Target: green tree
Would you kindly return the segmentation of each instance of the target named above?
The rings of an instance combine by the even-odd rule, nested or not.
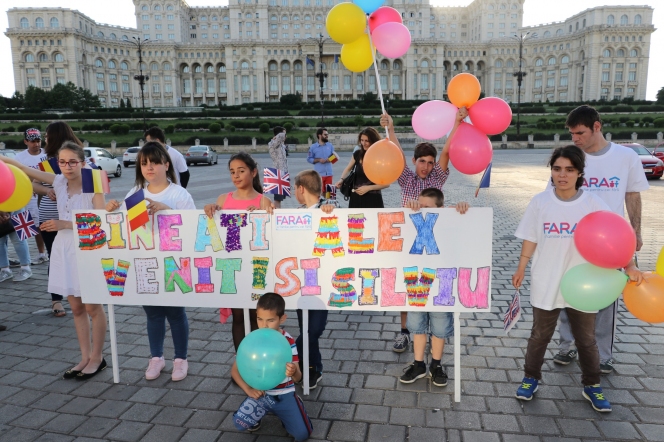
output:
[[[285,106],[293,106],[301,104],[302,100],[302,96],[298,93],[299,94],[290,94],[282,95],[280,98],[280,103]]]
[[[664,87],[663,87],[657,92],[656,99],[657,103],[660,104],[664,104]]]
[[[128,110],[133,108],[132,107],[131,99],[128,98],[127,101],[127,108]]]
[[[46,105],[48,93],[44,90],[40,88],[33,86],[29,86],[26,90],[24,104],[24,108],[30,111],[39,112],[44,109],[45,104]]]
[[[377,101],[377,94],[376,94],[372,92],[368,92],[363,95],[362,100],[363,101],[366,103],[370,103],[375,101],[376,99]]]
[[[56,84],[48,94],[46,106],[52,109],[71,109],[77,100],[77,90],[75,86],[71,81],[66,84]]]
[[[102,106],[98,96],[93,94],[87,89],[79,87],[77,93],[76,107],[80,110],[81,109],[87,109]],[[76,108],[73,109],[77,110]]]
[[[262,133],[266,133],[268,132],[270,128],[269,124],[264,122],[259,125],[259,131]]]
[[[218,123],[211,123],[208,128],[210,132],[215,133],[215,134],[220,132],[221,130],[221,125]]]
[[[125,109],[125,102],[123,98],[122,99],[121,97],[120,102],[119,108],[121,109]]]

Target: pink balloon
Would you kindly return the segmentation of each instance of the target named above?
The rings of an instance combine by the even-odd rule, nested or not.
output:
[[[407,27],[400,23],[389,22],[384,23],[377,27],[371,34],[372,41],[377,50],[384,56],[388,58],[397,58],[403,56],[408,50],[410,46],[411,40],[410,32]]]
[[[575,246],[584,259],[596,266],[611,269],[616,269],[625,267],[633,257],[636,250],[636,235],[630,223],[621,216],[609,211],[598,211],[589,214],[582,218],[577,224],[573,234]]]
[[[488,135],[494,135],[502,133],[508,128],[511,123],[512,117],[512,112],[510,106],[503,100],[497,97],[490,97],[479,100],[468,109],[473,126]]]
[[[431,100],[422,104],[417,108],[412,117],[412,126],[417,135],[428,140],[434,140],[444,136],[453,128],[458,108],[448,102],[437,100]]]
[[[370,31],[371,33],[376,28],[382,24],[390,22],[402,23],[402,18],[400,13],[395,9],[391,7],[386,6],[382,6],[375,11],[370,15],[368,20]]]
[[[462,122],[456,131],[452,138],[449,150],[450,160],[456,169],[461,173],[471,175],[483,172],[492,160],[492,146],[490,141],[486,135],[468,123]]]
[[[4,184],[0,188],[0,203],[7,201],[13,194],[16,185],[16,181],[14,175],[11,170],[4,162],[0,161],[0,182]]]

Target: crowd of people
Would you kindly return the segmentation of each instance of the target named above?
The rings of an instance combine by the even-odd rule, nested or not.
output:
[[[568,305],[560,294],[560,281],[567,270],[584,261],[576,249],[571,235],[549,235],[540,227],[546,221],[564,222],[573,225],[590,212],[607,209],[624,216],[624,205],[637,238],[637,250],[641,248],[641,192],[649,189],[638,156],[629,149],[604,139],[599,113],[590,106],[579,106],[568,115],[566,123],[574,144],[555,149],[548,160],[552,176],[546,189],[533,197],[514,235],[523,241],[519,263],[512,280],[517,289],[523,285],[527,265],[532,259],[530,289],[533,323],[525,357],[524,378],[515,395],[520,400],[531,400],[538,389],[545,351],[559,323],[560,349],[553,362],[568,365],[578,354],[582,372],[583,395],[598,412],[611,412],[611,406],[600,385],[600,375],[612,373],[617,302],[598,312],[578,311]],[[35,197],[26,208],[40,227],[41,235],[36,238],[40,261],[49,263],[48,291],[52,293],[52,314],[59,317],[67,314],[62,304],[65,296],[72,310],[81,352],[81,360],[63,374],[63,378],[89,379],[107,367],[102,351],[106,330],[106,318],[102,306],[82,303],[74,253],[75,245],[70,212],[74,209],[124,210],[122,201],[106,201],[103,194],[82,193],[81,169],[87,167],[82,144],[65,122],[54,122],[46,128],[45,148],[41,149],[41,134],[35,128],[25,131],[26,150],[14,160],[0,157],[4,161],[20,168],[33,180],[35,194],[41,196],[39,206]],[[302,331],[302,312],[298,310],[299,337],[294,339],[280,327],[286,317],[283,298],[270,292],[259,299],[256,309],[249,312],[250,329],[269,328],[280,330],[292,346],[293,360],[284,367],[284,382],[270,391],[257,391],[244,382],[234,363],[231,373],[233,379],[248,397],[233,418],[238,430],[256,431],[265,412],[274,412],[297,441],[307,439],[313,427],[292,384],[303,379],[303,370],[309,370],[309,389],[316,388],[324,373],[319,341],[325,329],[328,310],[309,311],[309,330]],[[314,168],[302,171],[293,178],[292,193],[303,208],[319,208],[328,214],[340,206],[336,200],[325,199],[326,184],[340,188],[350,173],[355,174],[348,208],[383,208],[382,186],[371,182],[363,170],[364,153],[382,137],[374,128],[365,128],[358,136],[358,147],[335,184],[331,162],[336,155],[325,128],[317,130],[317,142],[310,147],[307,158]],[[163,132],[154,126],[145,133],[146,142],[137,155],[136,180],[127,197],[142,189],[151,214],[168,209],[195,209],[194,200],[185,188],[188,171],[178,170],[175,150],[165,144]],[[413,362],[406,367],[398,381],[409,384],[428,375],[435,386],[445,387],[449,379],[442,364],[445,342],[453,333],[452,313],[403,312],[400,316],[401,328],[392,347],[395,352],[405,352],[413,342]],[[425,142],[414,147],[411,170],[404,152],[404,168],[397,182],[401,189],[401,206],[414,210],[445,207],[443,188],[450,175],[449,154],[451,136],[468,114],[465,108],[459,109],[453,130],[439,155],[436,146]],[[150,355],[145,379],[157,379],[166,365],[163,352],[167,320],[170,326],[175,352],[170,378],[177,382],[187,377],[188,321],[184,307],[145,306]],[[231,156],[227,166],[235,190],[221,195],[204,209],[209,217],[222,210],[275,210],[284,198],[269,199],[263,193],[256,160],[242,151]],[[31,276],[28,246],[12,234],[0,238],[0,280],[23,281]],[[286,129],[276,126],[268,148],[276,169],[288,172],[285,148]],[[243,309],[220,309],[221,321],[232,316],[232,337],[236,352],[245,335]],[[11,239],[22,266],[16,275],[8,268],[7,239]],[[620,183],[609,191],[589,185],[591,177],[616,177]],[[63,173],[56,175],[40,171],[37,164],[55,156]],[[379,121],[395,144],[400,147],[391,116],[384,114]],[[310,362],[305,368],[300,360],[303,332],[308,333]],[[633,261],[623,270],[631,280],[640,283],[643,276]],[[469,210],[468,203],[458,202],[455,209],[462,214]],[[425,351],[429,335],[431,355],[428,366]]]

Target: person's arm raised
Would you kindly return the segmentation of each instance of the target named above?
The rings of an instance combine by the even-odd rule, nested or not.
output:
[[[55,174],[45,172],[35,169],[28,167],[13,159],[4,156],[0,156],[0,160],[7,164],[13,165],[23,171],[29,178],[43,182],[48,184],[52,184],[56,176]]]
[[[404,158],[404,164],[407,164],[406,160],[407,160],[402,148],[395,133],[394,125],[392,117],[389,114],[385,113],[381,115],[380,124],[383,127],[387,128],[389,136],[390,141],[392,141],[401,151]]]
[[[461,123],[468,115],[467,109],[464,107],[458,109],[454,125],[447,138],[439,159],[440,166],[443,171],[447,170],[449,166],[449,150],[451,143],[451,141],[457,129]]]

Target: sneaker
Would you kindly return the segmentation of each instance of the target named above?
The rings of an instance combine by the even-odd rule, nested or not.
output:
[[[408,347],[411,341],[410,334],[406,333],[400,333],[396,336],[393,348],[393,352],[401,353],[405,351]]]
[[[516,394],[516,398],[522,400],[530,401],[533,397],[535,392],[537,392],[538,388],[538,380],[532,378],[524,377],[521,385],[518,389]]]
[[[49,257],[46,255],[40,255],[37,260],[37,264],[41,264],[49,262]]]
[[[322,373],[318,371],[313,367],[309,367],[309,389],[311,390],[315,389],[322,378]]]
[[[9,263],[10,267],[15,267],[13,268],[19,267],[21,266],[20,261],[15,259],[9,259]]]
[[[254,432],[260,429],[261,425],[261,424],[260,420],[258,423],[251,427],[247,428],[246,432],[247,431],[250,432]]]
[[[186,378],[188,370],[188,363],[186,359],[175,358],[173,362],[172,379],[174,381],[180,381]]]
[[[14,281],[17,282],[24,281],[31,277],[32,273],[31,269],[27,268],[28,269],[22,268],[18,271],[18,275],[14,275]]]
[[[596,411],[601,412],[611,412],[612,410],[610,403],[605,398],[600,385],[596,384],[597,385],[585,386],[583,392],[583,397],[590,401],[592,406]]]
[[[577,350],[573,350],[565,351],[561,350],[559,353],[554,356],[553,361],[554,363],[562,365],[569,365],[572,361],[572,360],[576,358],[578,354]]]
[[[433,385],[440,387],[445,387],[448,383],[448,377],[442,365],[437,365],[429,368],[432,381]]]
[[[7,269],[3,269],[1,270],[0,271],[0,282],[2,282],[13,278],[14,276],[13,272],[11,270]]]
[[[614,370],[613,363],[614,365],[614,361],[612,358],[603,363],[600,363],[600,370],[602,374],[611,374]]]
[[[402,383],[409,384],[414,382],[426,376],[427,372],[426,366],[414,362],[403,370],[406,372],[398,379]]]
[[[146,380],[152,380],[157,379],[160,375],[161,370],[165,369],[165,361],[163,357],[154,357],[150,359],[149,365],[145,373]]]

